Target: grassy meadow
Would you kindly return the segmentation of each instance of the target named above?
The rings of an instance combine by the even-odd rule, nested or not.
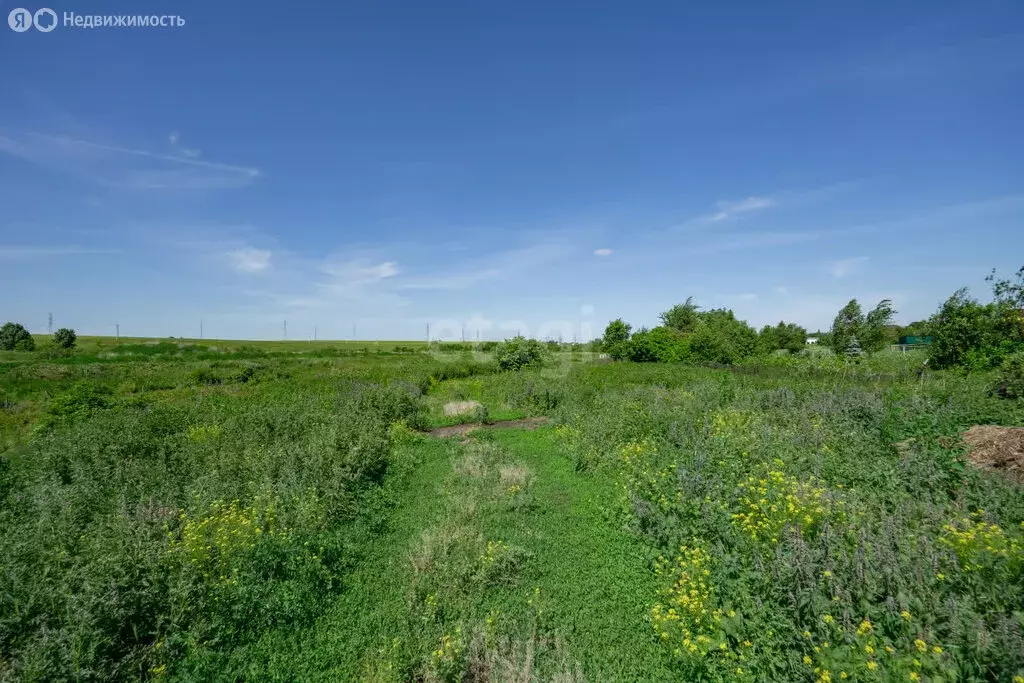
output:
[[[727,368],[604,361],[581,350],[554,353],[543,367],[503,373],[485,353],[406,342],[240,342],[85,338],[74,353],[4,352],[0,362],[0,680],[737,681],[1024,681],[1024,497],[1018,483],[969,465],[958,434],[975,424],[1024,425],[1024,403],[989,396],[990,376],[949,371],[916,374],[923,357],[886,351],[856,365],[830,355],[774,356]],[[549,422],[536,428],[479,430],[460,438],[437,438],[429,429],[472,420],[497,421],[542,416]],[[444,415],[445,403],[472,400],[483,406],[467,416]]]

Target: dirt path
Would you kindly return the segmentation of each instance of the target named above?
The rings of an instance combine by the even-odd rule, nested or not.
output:
[[[440,427],[426,431],[429,435],[441,438],[446,438],[454,436],[464,436],[474,431],[481,430],[496,430],[518,428],[531,430],[547,423],[549,418],[542,416],[512,420],[499,421],[487,424],[483,423],[470,423]]]

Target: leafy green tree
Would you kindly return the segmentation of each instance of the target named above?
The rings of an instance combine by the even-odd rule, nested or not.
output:
[[[862,349],[869,354],[882,350],[887,345],[889,332],[888,328],[892,323],[893,318],[896,312],[893,307],[890,299],[883,299],[866,316],[863,324],[857,334]]]
[[[629,341],[632,327],[619,318],[610,322],[606,328],[601,343],[601,349],[616,359],[621,359],[627,354],[627,344]]]
[[[1018,312],[1015,317],[1013,310],[996,302],[983,304],[970,297],[966,288],[961,288],[945,301],[928,322],[934,341],[929,347],[930,361],[933,366],[940,368],[958,366],[980,369],[992,368],[1000,364],[1005,356],[1023,347]]]
[[[840,310],[833,322],[828,339],[829,345],[836,354],[844,354],[852,338],[857,335],[864,325],[865,321],[860,305],[856,299],[852,299]]]
[[[693,296],[686,298],[685,303],[675,305],[668,310],[660,314],[660,318],[664,326],[681,333],[685,333],[692,332],[698,323],[699,319],[699,307],[693,301]]]
[[[53,335],[53,343],[58,347],[64,349],[71,349],[76,346],[77,338],[75,331],[69,328],[59,328]]]
[[[780,321],[775,327],[765,325],[758,337],[759,346],[761,353],[771,353],[778,350],[786,350],[793,354],[805,349],[807,337],[807,329],[793,323],[787,323]]]
[[[544,347],[538,340],[526,338],[520,335],[503,342],[496,347],[495,357],[501,370],[519,370],[526,367],[542,363],[545,353]]]
[[[33,338],[26,328],[19,323],[7,322],[0,329],[0,350],[9,350],[32,351],[35,349],[35,343]]]

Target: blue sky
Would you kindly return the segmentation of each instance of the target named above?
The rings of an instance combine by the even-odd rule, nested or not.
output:
[[[1024,264],[1024,9],[1020,2],[935,3],[419,2],[221,3],[155,0],[144,11],[185,17],[183,28],[57,28],[52,33],[0,31],[0,62],[8,67],[0,96],[0,316],[45,332],[48,313],[80,333],[197,336],[228,338],[280,338],[285,319],[292,337],[351,338],[415,339],[432,336],[499,338],[517,330],[544,337],[595,336],[611,318],[652,326],[661,310],[692,295],[705,307],[727,306],[756,326],[783,319],[826,328],[840,306],[854,296],[867,306],[891,297],[903,322],[928,316],[958,286],[986,296],[984,277],[993,266],[1007,275]],[[95,2],[51,6],[59,14],[135,14],[138,2]]]

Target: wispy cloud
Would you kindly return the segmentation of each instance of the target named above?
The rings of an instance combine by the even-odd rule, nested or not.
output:
[[[174,150],[183,156],[190,159],[196,159],[201,156],[202,152],[198,149],[185,147],[180,142],[180,134],[176,131],[172,131],[168,137],[168,141]]]
[[[526,272],[533,268],[550,263],[568,254],[570,250],[567,245],[559,242],[546,242],[536,245],[514,249],[483,256],[450,266],[432,274],[414,277],[399,286],[403,289],[423,289],[454,290],[470,288],[484,281]]]
[[[719,222],[734,219],[744,214],[765,209],[776,205],[777,201],[771,197],[759,196],[751,196],[738,201],[718,201],[717,206],[718,210],[709,217],[712,222]]]
[[[598,256],[602,256],[602,257],[611,255],[613,252],[613,250],[609,248],[599,248],[594,251],[594,254]]]
[[[731,251],[787,245],[802,243],[818,240],[825,234],[821,232],[747,232],[743,233],[730,233],[720,236],[705,244],[694,247],[687,251],[692,254],[708,255]]]
[[[0,246],[0,260],[21,260],[67,256],[102,255],[113,255],[122,253],[121,249],[96,248],[77,246]]]
[[[839,279],[847,277],[859,271],[865,263],[869,260],[868,257],[862,256],[844,259],[832,262],[828,267],[829,273],[835,278]]]
[[[126,147],[66,136],[35,132],[14,132],[0,130],[0,150],[40,166],[72,174],[105,186],[144,190],[199,190],[243,187],[255,181],[262,174],[257,168],[198,159],[198,150],[179,148],[177,154],[167,154],[146,149]],[[171,134],[172,146],[177,147],[177,134]]]
[[[839,182],[815,188],[774,192],[769,195],[751,195],[739,200],[720,200],[715,203],[713,208],[669,227],[666,231],[670,233],[688,232],[694,229],[713,227],[719,228],[749,220],[770,210],[788,209],[822,202],[862,186],[865,180]]]
[[[400,271],[397,263],[393,261],[386,261],[378,263],[370,263],[360,260],[341,262],[331,262],[322,264],[319,269],[323,273],[328,276],[328,280],[318,284],[318,288],[322,293],[337,296],[352,296],[360,294],[367,288],[398,275]]]
[[[272,254],[269,250],[258,249],[249,247],[229,251],[226,255],[233,268],[237,271],[244,273],[259,273],[264,271],[269,268]]]

